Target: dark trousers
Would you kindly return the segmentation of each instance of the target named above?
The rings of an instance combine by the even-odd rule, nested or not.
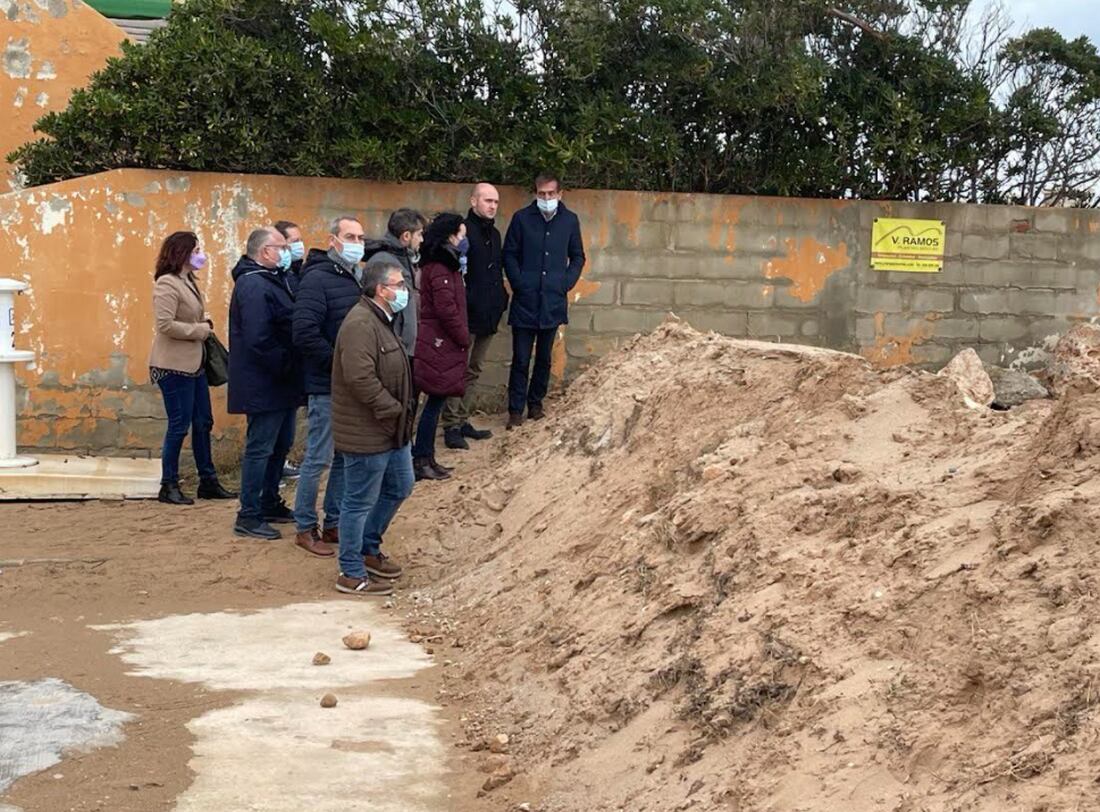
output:
[[[418,424],[415,441],[412,451],[414,457],[421,458],[434,457],[435,438],[440,416],[447,398],[443,396],[429,395],[425,400]]]
[[[168,425],[162,449],[162,484],[177,483],[179,478],[179,459],[183,443],[190,429],[192,437],[192,450],[200,479],[217,479],[217,474],[212,460],[211,435],[213,420],[209,390],[205,372],[195,377],[169,374],[160,379],[158,385],[161,391],[168,420]]]
[[[513,353],[509,381],[508,412],[522,413],[525,408],[541,406],[548,390],[553,346],[557,331],[557,327],[540,330],[512,327]],[[534,371],[530,371],[532,352],[534,353]]]
[[[247,415],[247,429],[244,454],[242,458],[239,519],[260,519],[280,503],[279,486],[287,455],[294,442],[297,408],[291,408]]]

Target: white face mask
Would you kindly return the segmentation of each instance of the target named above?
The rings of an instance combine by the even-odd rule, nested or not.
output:
[[[537,199],[537,205],[540,211],[546,214],[553,214],[556,210],[559,202],[557,198],[545,199]]]

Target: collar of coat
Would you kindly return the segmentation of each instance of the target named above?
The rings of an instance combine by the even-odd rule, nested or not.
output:
[[[363,300],[375,314],[388,327],[392,330],[392,324],[395,317],[385,310],[372,299],[364,295]]]
[[[468,223],[473,223],[487,230],[495,227],[495,218],[486,218],[478,215],[471,207],[468,212],[467,219]]]
[[[453,271],[459,271],[461,266],[457,250],[448,244],[437,247],[434,251],[422,257],[422,267],[432,263],[437,263],[442,264]]]

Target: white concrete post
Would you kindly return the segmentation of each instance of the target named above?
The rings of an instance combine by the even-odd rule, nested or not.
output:
[[[16,394],[15,363],[28,363],[34,360],[34,352],[25,350],[16,350],[14,346],[15,330],[14,305],[15,295],[29,287],[25,282],[12,279],[0,278],[0,469],[25,467],[37,464],[35,458],[17,455],[16,434]]]

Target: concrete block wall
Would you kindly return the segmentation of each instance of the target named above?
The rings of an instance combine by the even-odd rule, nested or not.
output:
[[[570,324],[561,330],[552,365],[557,382],[565,381],[634,334],[652,329],[672,311],[699,329],[735,336],[813,344],[857,352],[880,366],[910,364],[936,368],[964,347],[974,347],[988,363],[1040,363],[1047,345],[1073,322],[1096,317],[1100,292],[1100,213],[1084,210],[765,198],[576,190],[564,199],[581,217],[589,263],[571,298]],[[151,301],[153,263],[161,240],[175,229],[196,231],[211,261],[201,280],[212,317],[224,336],[232,284],[229,273],[251,228],[283,218],[299,222],[311,247],[325,245],[327,223],[335,214],[358,213],[370,234],[382,234],[389,211],[405,204],[429,213],[467,208],[469,187],[446,184],[381,184],[356,181],[121,170],[0,196],[0,253],[6,274],[30,281],[31,291],[17,301],[17,346],[36,350],[36,367],[20,372],[20,444],[28,450],[156,455],[165,428],[159,391],[148,382],[147,361],[153,328]],[[940,274],[873,272],[869,263],[871,224],[879,216],[939,219],[947,223],[947,259]],[[503,323],[476,395],[489,411],[503,407],[511,341]],[[243,423],[224,412],[224,389],[214,390],[218,447],[233,449]],[[530,197],[521,189],[503,188],[499,228]]]

